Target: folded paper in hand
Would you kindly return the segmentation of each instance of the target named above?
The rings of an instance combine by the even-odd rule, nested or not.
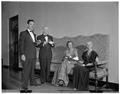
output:
[[[72,58],[75,60],[79,60],[79,58],[77,57]]]

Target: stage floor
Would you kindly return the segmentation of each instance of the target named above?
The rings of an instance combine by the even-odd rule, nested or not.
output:
[[[11,70],[8,68],[2,68],[2,92],[9,92],[7,93],[11,92],[9,93],[13,92],[17,92],[16,93],[20,92],[21,88],[21,71],[16,72],[12,70]],[[89,93],[89,91],[76,91],[72,89],[74,88],[70,88],[73,86],[71,86],[72,84],[68,86],[70,87],[58,87],[54,86],[50,83],[45,83],[47,84],[43,84],[40,86],[29,86],[29,89],[31,89],[33,93]],[[103,92],[115,92],[111,89],[103,89]],[[92,90],[94,90],[94,86],[90,86],[89,84],[89,89]]]

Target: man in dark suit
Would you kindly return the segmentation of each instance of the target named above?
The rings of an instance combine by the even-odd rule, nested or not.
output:
[[[43,29],[42,34],[43,35],[39,35],[37,38],[37,40],[41,41],[41,42],[38,47],[40,48],[39,53],[39,58],[41,71],[40,76],[41,74],[40,79],[41,77],[41,82],[42,84],[46,82],[49,82],[50,66],[52,57],[52,52],[51,47],[54,47],[55,46],[53,41],[53,37],[49,35],[48,35],[46,30],[49,28],[45,27],[42,27],[42,31]]]
[[[31,19],[27,21],[27,26],[28,24],[27,30],[24,31],[20,33],[19,45],[20,49],[20,58],[23,66],[22,83],[22,87],[25,91],[26,92],[27,92],[28,86],[28,82],[30,79],[30,85],[36,85],[34,73],[34,68],[36,60],[36,47],[35,49],[36,44],[35,41],[36,43],[36,38],[35,38],[36,36],[34,32],[33,33],[34,29],[34,24],[35,24],[34,20]]]

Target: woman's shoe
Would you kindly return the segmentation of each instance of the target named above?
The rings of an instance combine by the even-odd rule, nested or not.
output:
[[[78,89],[74,88],[75,91]]]
[[[55,86],[59,87],[58,83],[57,85],[56,83]]]
[[[64,84],[64,83],[61,79],[58,84],[59,86],[63,86]]]

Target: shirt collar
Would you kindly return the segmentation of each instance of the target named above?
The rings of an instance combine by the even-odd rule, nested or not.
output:
[[[27,28],[28,32],[32,31],[29,29],[28,29]]]
[[[48,36],[48,33],[47,35],[41,34],[44,36]]]

